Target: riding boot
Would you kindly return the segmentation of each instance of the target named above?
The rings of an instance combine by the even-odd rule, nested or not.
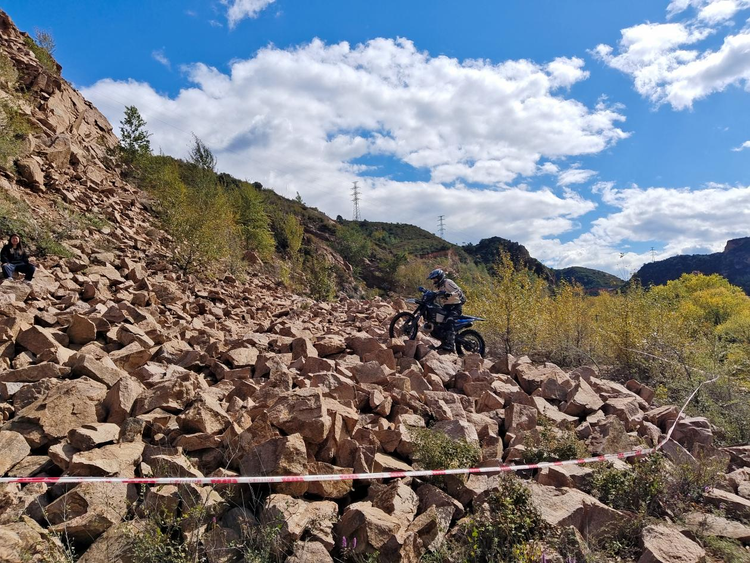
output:
[[[440,348],[443,350],[448,351],[452,353],[455,352],[455,339],[456,335],[455,330],[452,326],[446,328],[444,335],[443,343]]]

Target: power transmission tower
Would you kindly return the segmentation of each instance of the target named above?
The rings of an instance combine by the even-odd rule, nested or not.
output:
[[[360,221],[361,219],[359,203],[359,196],[360,192],[357,184],[358,182],[354,180],[352,189],[353,211],[353,221]]]
[[[651,261],[652,263],[655,262],[655,248],[653,247],[651,247]]]
[[[440,237],[444,239],[445,228],[444,225],[444,215],[440,215],[438,219],[438,231],[440,235]]]

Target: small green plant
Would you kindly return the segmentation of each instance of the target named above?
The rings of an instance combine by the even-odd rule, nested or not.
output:
[[[725,538],[721,538],[713,536],[703,538],[704,547],[714,556],[720,561],[727,563],[750,563],[750,553],[742,547],[738,541]]]
[[[499,561],[511,563],[528,563],[541,560],[541,552],[536,542],[545,538],[549,531],[549,527],[542,517],[540,512],[533,504],[530,491],[517,477],[505,474],[500,479],[499,490],[488,497],[486,503],[476,509],[474,513],[462,527],[456,548],[461,554],[461,560],[476,563],[487,563]]]
[[[481,459],[481,450],[476,446],[464,440],[454,440],[443,432],[427,428],[410,427],[409,431],[414,440],[414,447],[413,458],[420,468],[427,469],[453,469],[465,467],[475,467]],[[435,483],[441,486],[444,482],[442,477],[435,477]]]
[[[545,461],[555,461],[587,457],[589,453],[584,443],[577,438],[573,431],[555,428],[547,417],[542,417],[539,422],[539,434],[538,438],[528,435],[524,442],[526,449],[523,455],[524,463],[537,463]]]
[[[242,561],[246,563],[279,563],[286,559],[280,533],[282,527],[282,523],[270,523],[268,524],[259,524],[252,526],[243,526],[240,547],[243,557]]]
[[[35,56],[40,64],[49,72],[56,75],[59,75],[58,67],[51,53],[46,48],[39,44],[32,38],[29,36],[25,36],[24,41],[26,45],[32,52]]]
[[[636,459],[629,471],[619,470],[608,464],[598,467],[593,474],[591,485],[592,494],[604,503],[615,509],[654,515],[658,515],[662,507],[660,503],[666,490],[664,457],[657,453],[644,458]]]
[[[5,53],[0,52],[0,83],[4,83],[12,89],[15,87],[18,76],[18,73],[13,63]]]
[[[647,523],[645,513],[639,513],[613,522],[600,531],[595,537],[590,540],[590,546],[595,555],[603,556],[605,561],[635,561],[640,553],[642,532]]]

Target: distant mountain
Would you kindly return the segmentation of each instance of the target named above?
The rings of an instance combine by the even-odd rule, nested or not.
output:
[[[471,256],[476,262],[484,264],[489,267],[496,263],[501,252],[506,252],[510,257],[513,263],[516,268],[522,267],[530,270],[540,277],[551,282],[555,281],[555,276],[554,271],[543,264],[538,260],[532,257],[526,248],[519,243],[515,242],[499,237],[492,237],[487,239],[483,239],[475,245],[471,244],[463,246],[463,250]]]
[[[697,272],[707,275],[718,274],[728,279],[731,283],[740,287],[750,296],[750,237],[728,240],[723,252],[705,255],[687,255],[671,257],[667,259],[646,264],[634,275],[643,285],[661,285],[678,278],[683,274]]]
[[[589,291],[613,290],[622,286],[625,281],[609,273],[593,269],[582,267],[570,267],[558,270],[553,270],[556,276],[557,281],[565,281],[579,284]]]

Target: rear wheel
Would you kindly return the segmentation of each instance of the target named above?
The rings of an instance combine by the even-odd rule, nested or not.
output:
[[[485,343],[482,336],[477,332],[473,330],[465,330],[457,334],[456,339],[456,350],[459,355],[466,353],[476,353],[483,357],[485,353]]]
[[[401,312],[394,317],[390,323],[389,334],[391,338],[406,338],[411,340],[415,339],[418,331],[418,322],[416,317],[410,312]]]

